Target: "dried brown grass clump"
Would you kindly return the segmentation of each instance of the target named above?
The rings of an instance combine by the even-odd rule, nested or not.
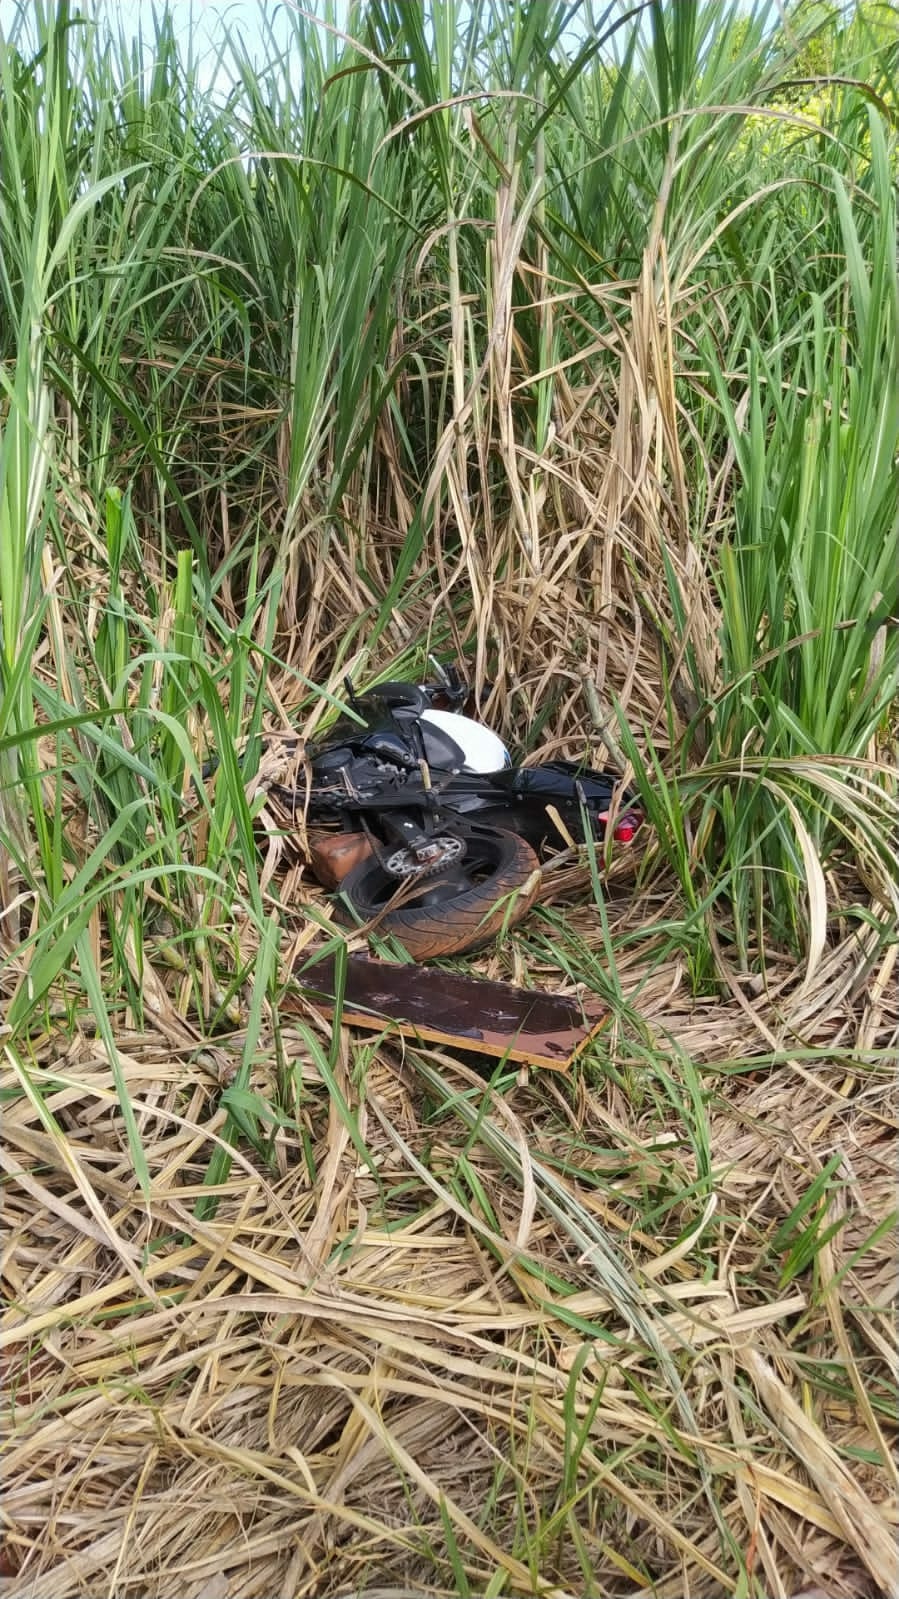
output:
[[[479,968],[493,976],[559,984],[546,941],[561,925],[572,962],[617,951],[617,1019],[570,1082],[538,1077],[494,1095],[460,1058],[342,1034],[325,1073],[315,1044],[332,1042],[313,1012],[304,1030],[265,1008],[250,1088],[288,1116],[272,1139],[270,1164],[242,1143],[211,1218],[197,1213],[210,1160],[227,1125],[221,1098],[243,1059],[245,1033],[214,1036],[151,942],[142,971],[146,1032],[117,1023],[117,1051],[150,1168],[145,1194],[132,1167],[109,1059],[87,1024],[52,1009],[43,1035],[5,1050],[3,1386],[8,1414],[0,1591],[48,1599],[104,1593],[219,1599],[390,1591],[696,1596],[755,1591],[786,1599],[812,1584],[833,1599],[895,1592],[897,1569],[892,1229],[895,1081],[885,1065],[899,1038],[894,961],[878,885],[854,893],[871,913],[860,934],[841,922],[799,983],[791,959],[767,950],[765,985],[719,960],[722,997],[696,999],[680,958],[657,961],[665,926],[682,911],[678,887],[662,872],[634,896],[632,869],[621,860],[607,885],[605,929],[583,866],[547,870],[544,901],[560,921],[519,931]],[[461,492],[453,502],[461,565],[443,579],[472,585],[459,636],[490,642],[498,683],[490,713],[510,730],[559,692],[543,747],[548,754],[595,737],[612,693],[665,752],[660,636],[674,625],[657,555],[663,541],[678,571],[695,642],[712,637],[712,601],[683,530],[676,433],[658,298],[651,326],[649,270],[632,294],[618,393],[564,389],[556,456],[530,464],[498,428],[522,491],[493,545],[475,529]],[[283,926],[281,979],[287,981],[319,934],[295,847],[272,834],[260,881]],[[357,552],[348,542],[340,561],[320,562],[309,614],[350,620],[360,604]],[[395,622],[397,644],[425,633],[437,609],[415,598]],[[291,662],[311,677],[330,671],[332,634],[310,649],[297,640]],[[303,696],[294,679],[271,672],[269,697],[289,725]],[[497,335],[489,404],[509,404],[501,340]],[[100,961],[107,950],[99,916],[92,930]],[[387,574],[369,570],[372,593],[384,592]],[[544,542],[524,561],[528,527]],[[244,956],[257,934],[238,929]]]
[[[882,855],[844,849],[822,862],[803,823],[791,840],[804,969],[761,930],[747,956],[713,893],[702,910],[714,959],[701,984],[670,928],[698,921],[689,873],[704,863],[686,793],[679,873],[663,856],[641,877],[621,858],[588,905],[593,877],[582,863],[547,869],[541,911],[477,967],[491,976],[569,987],[587,978],[614,1001],[614,1022],[567,1081],[547,1075],[490,1089],[460,1056],[337,1034],[313,1013],[288,1022],[276,1004],[328,917],[270,800],[257,825],[270,830],[256,881],[224,825],[216,840],[182,761],[180,800],[143,913],[143,879],[127,867],[101,885],[83,930],[111,1031],[96,1037],[97,1005],[72,956],[3,1044],[3,1389],[6,1414],[0,1593],[55,1599],[102,1593],[150,1599],[301,1599],[324,1593],[659,1596],[887,1596],[898,1591],[894,1185],[897,949]],[[131,622],[125,657],[155,647],[147,696],[155,708],[182,667],[166,713],[199,744],[222,700],[239,718],[264,698],[267,727],[311,735],[325,703],[310,691],[438,647],[466,649],[490,719],[508,735],[553,754],[597,745],[625,763],[619,740],[694,780],[720,703],[721,598],[709,576],[732,499],[733,441],[712,460],[678,396],[692,379],[677,348],[706,288],[688,261],[672,272],[664,239],[677,139],[634,279],[570,285],[551,278],[542,244],[524,248],[537,188],[517,211],[518,179],[496,183],[478,346],[450,226],[451,283],[433,290],[449,332],[431,477],[423,486],[422,546],[402,593],[393,584],[420,493],[386,404],[338,509],[321,490],[337,466],[325,441],[298,490],[290,480],[291,430],[306,422],[299,370],[283,410],[190,406],[177,426],[217,428],[223,444],[189,492],[216,563],[264,528],[258,574],[284,578],[275,626],[265,604],[244,618],[248,562],[235,561],[216,590],[221,633],[252,625],[245,651],[189,700],[196,603],[190,573],[149,622],[137,572],[113,582],[88,492],[72,466],[56,484],[68,571],[45,574],[49,622],[31,663],[46,700],[57,679],[71,710],[70,672],[104,710],[96,668],[103,619]],[[94,736],[77,789],[49,738],[41,746],[46,813],[62,788],[69,883],[99,842],[116,792],[89,814],[90,761],[121,753]],[[34,977],[38,901],[4,853],[4,1001],[18,1001]],[[252,1103],[273,1113],[262,1148],[234,1138],[227,1096],[248,1062]],[[535,374],[520,328],[549,335],[564,313],[576,353]],[[153,534],[172,533],[158,483],[135,508]],[[759,728],[727,749],[736,787],[755,757]],[[148,1170],[142,1187],[124,1125],[122,1102],[132,1105]],[[277,965],[260,977],[267,914],[281,919]],[[533,394],[551,384],[551,428],[535,444]],[[850,830],[865,819],[855,768],[843,787]],[[147,534],[146,582],[171,581]],[[734,849],[735,870],[761,870],[744,838]],[[232,1163],[213,1191],[209,1163],[224,1150]],[[129,719],[115,703],[121,751],[131,751]],[[689,503],[687,444],[704,510]],[[163,660],[180,626],[184,660]],[[381,621],[372,649],[359,617]],[[124,673],[131,712],[143,690]],[[279,775],[271,757],[251,787]]]
[[[767,988],[720,963],[725,997],[696,999],[679,960],[652,964],[654,931],[680,912],[677,889],[662,873],[636,896],[624,861],[607,886],[608,928],[583,900],[590,876],[582,866],[547,871],[544,900],[562,920],[570,949],[602,961],[609,935],[625,1005],[571,1082],[539,1078],[494,1096],[460,1058],[342,1035],[329,1082],[311,1045],[329,1035],[312,1014],[307,1032],[266,1011],[250,1086],[293,1118],[273,1137],[271,1166],[243,1143],[210,1219],[197,1218],[209,1161],[227,1124],[220,1097],[243,1059],[244,1034],[211,1037],[150,947],[143,978],[148,1031],[116,1030],[120,1061],[150,1166],[145,1195],[132,1168],[109,1061],[90,1029],[57,1011],[27,1054],[9,1046],[4,1071],[4,1390],[7,1415],[0,1591],[50,1599],[104,1592],[167,1599],[268,1599],[357,1592],[715,1595],[753,1590],[784,1599],[813,1584],[831,1599],[891,1594],[897,1585],[892,1228],[895,1083],[884,1065],[899,1036],[894,959],[876,890],[864,932],[841,926],[803,984],[777,950],[766,953]],[[485,583],[479,615],[501,662],[493,713],[509,728],[564,684],[544,747],[549,753],[589,739],[584,681],[617,694],[638,724],[657,722],[663,691],[656,637],[636,619],[668,601],[645,543],[619,561],[615,539],[648,539],[661,514],[644,439],[639,493],[602,509],[609,484],[586,446],[555,507],[561,541],[590,504],[579,556],[599,561],[592,601],[557,582]],[[272,838],[260,881],[282,906],[285,981],[318,933],[301,908],[313,898],[290,842]],[[531,928],[479,964],[490,975],[558,985],[561,971]],[[351,611],[359,598],[334,567],[322,568],[320,602]],[[297,685],[272,674],[272,701],[292,720]],[[638,608],[628,582],[638,556],[645,586]],[[595,412],[571,391],[571,422]]]
[[[586,1568],[600,1593],[730,1593],[735,1557],[772,1595],[787,1596],[813,1581],[830,1597],[890,1593],[896,1582],[895,1416],[889,1397],[896,1350],[887,1311],[896,1285],[892,1235],[881,1228],[893,1202],[894,1082],[865,1061],[896,1042],[897,1014],[888,956],[861,987],[858,950],[848,941],[834,950],[817,992],[800,1002],[684,1004],[678,982],[646,991],[642,1014],[663,1060],[691,1056],[710,1095],[708,1198],[696,1204],[697,1154],[662,1108],[644,1061],[620,1033],[572,1085],[542,1078],[495,1100],[464,1065],[445,1056],[342,1038],[337,1084],[353,1113],[349,1122],[323,1084],[301,1033],[268,1034],[258,1054],[257,1086],[275,1095],[278,1055],[295,1085],[297,1130],[278,1133],[272,1170],[244,1148],[210,1221],[196,1219],[204,1169],[225,1117],[213,1104],[239,1037],[204,1052],[158,1033],[122,1034],[120,1047],[152,1174],[146,1199],[133,1176],[105,1054],[86,1034],[44,1036],[26,1068],[10,1053],[4,1075],[4,1383],[8,1412],[2,1590],[52,1599],[70,1594],[301,1595],[401,1584],[423,1592],[452,1591],[462,1570],[472,1591],[583,1593]],[[595,1257],[576,1243],[586,1221],[605,1234],[681,1381],[695,1424],[686,1426],[660,1359],[632,1333]],[[817,1225],[812,1267],[785,1277],[775,1238],[834,1155]],[[797,1060],[741,1071],[770,1034],[787,1055],[799,1024],[805,1037],[859,1048],[859,1071]],[[480,1139],[428,1101],[429,1071],[461,1094],[486,1095]],[[521,1158],[517,1179],[490,1132],[510,1137]]]

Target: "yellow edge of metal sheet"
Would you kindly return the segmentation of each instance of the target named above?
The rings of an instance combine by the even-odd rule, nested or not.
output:
[[[436,1027],[409,1022],[390,1017],[357,1012],[344,1008],[340,1024],[374,1031],[391,1032],[418,1041],[442,1043],[481,1054],[563,1072],[567,1071],[575,1060],[607,1024],[609,1019],[606,1015],[593,1023],[564,1058],[552,1057],[540,1053],[538,1047],[524,1048],[512,1042],[505,1048],[465,1035],[442,1031]],[[324,1016],[333,1018],[335,1005],[309,1000]]]

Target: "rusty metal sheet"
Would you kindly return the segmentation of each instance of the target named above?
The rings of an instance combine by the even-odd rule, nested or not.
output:
[[[342,1023],[371,1030],[394,1029],[404,1037],[447,1044],[491,1056],[564,1071],[608,1020],[608,1011],[593,999],[587,1001],[418,965],[400,965],[359,955],[347,956]],[[298,975],[300,997],[331,1017],[336,1009],[336,961],[328,956]]]

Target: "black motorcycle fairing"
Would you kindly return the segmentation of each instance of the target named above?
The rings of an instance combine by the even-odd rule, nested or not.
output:
[[[330,775],[338,772],[354,760],[354,751],[349,745],[339,744],[332,747],[326,747],[313,757],[313,767],[316,775]]]
[[[550,801],[556,798],[576,802],[578,784],[588,804],[594,801],[608,807],[620,780],[615,773],[596,770],[575,762],[558,760],[544,763],[537,767],[521,768],[490,774],[490,783],[512,795]]]
[[[399,732],[391,727],[368,734],[360,743],[361,752],[374,754],[379,760],[403,768],[411,769],[418,764],[410,741]]]
[[[458,813],[485,811],[542,812],[546,805],[554,805],[567,817],[578,818],[580,807],[579,790],[590,812],[600,819],[609,810],[619,781],[615,774],[593,771],[568,762],[547,763],[540,767],[481,774],[461,770],[461,752],[441,729],[432,726],[433,742],[425,734],[428,723],[421,726],[434,791],[443,807]],[[356,787],[367,787],[361,777],[381,777],[380,761],[392,753],[391,735],[378,734],[361,737],[353,751],[342,750],[338,766],[352,762],[350,773]],[[417,769],[417,761],[398,752],[384,764],[396,766],[398,780],[401,774],[407,801],[412,804],[416,793],[425,801],[425,790]],[[444,742],[453,749],[454,763],[442,755]],[[629,790],[621,796],[624,807],[635,801]],[[323,775],[326,767],[316,759],[312,770]],[[328,764],[336,752],[328,752]]]
[[[425,758],[429,766],[437,773],[460,773],[465,765],[465,752],[444,729],[433,723],[423,720],[419,725],[423,745]]]
[[[461,772],[464,765],[464,752],[445,730],[427,722],[419,722],[418,728],[419,737],[403,731],[402,726],[395,723],[371,731],[362,731],[352,744],[329,745],[312,754],[313,775],[330,776],[370,756],[403,771],[417,768],[422,755],[435,774],[455,774]]]
[[[344,763],[344,755],[351,757],[364,747],[366,740],[373,734],[398,730],[405,720],[407,726],[418,718],[420,712],[417,708],[420,701],[422,711],[429,704],[421,690],[410,684],[388,684],[383,687],[408,690],[408,699],[401,704],[399,694],[395,703],[390,695],[382,695],[380,690],[371,690],[358,697],[353,708],[365,720],[361,722],[343,713],[324,731],[319,739],[313,739],[306,748],[309,758],[315,763],[326,761],[333,767]],[[334,759],[339,751],[341,759]]]

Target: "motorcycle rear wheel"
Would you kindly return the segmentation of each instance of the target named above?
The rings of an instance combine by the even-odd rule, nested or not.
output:
[[[504,927],[518,923],[532,907],[540,890],[538,857],[522,837],[505,831],[484,829],[466,839],[466,858],[446,871],[423,877],[417,885],[410,884],[401,904],[386,910],[402,882],[383,868],[377,859],[367,860],[349,873],[340,888],[357,915],[365,921],[377,920],[378,929],[395,937],[418,962],[467,952],[490,942]]]

